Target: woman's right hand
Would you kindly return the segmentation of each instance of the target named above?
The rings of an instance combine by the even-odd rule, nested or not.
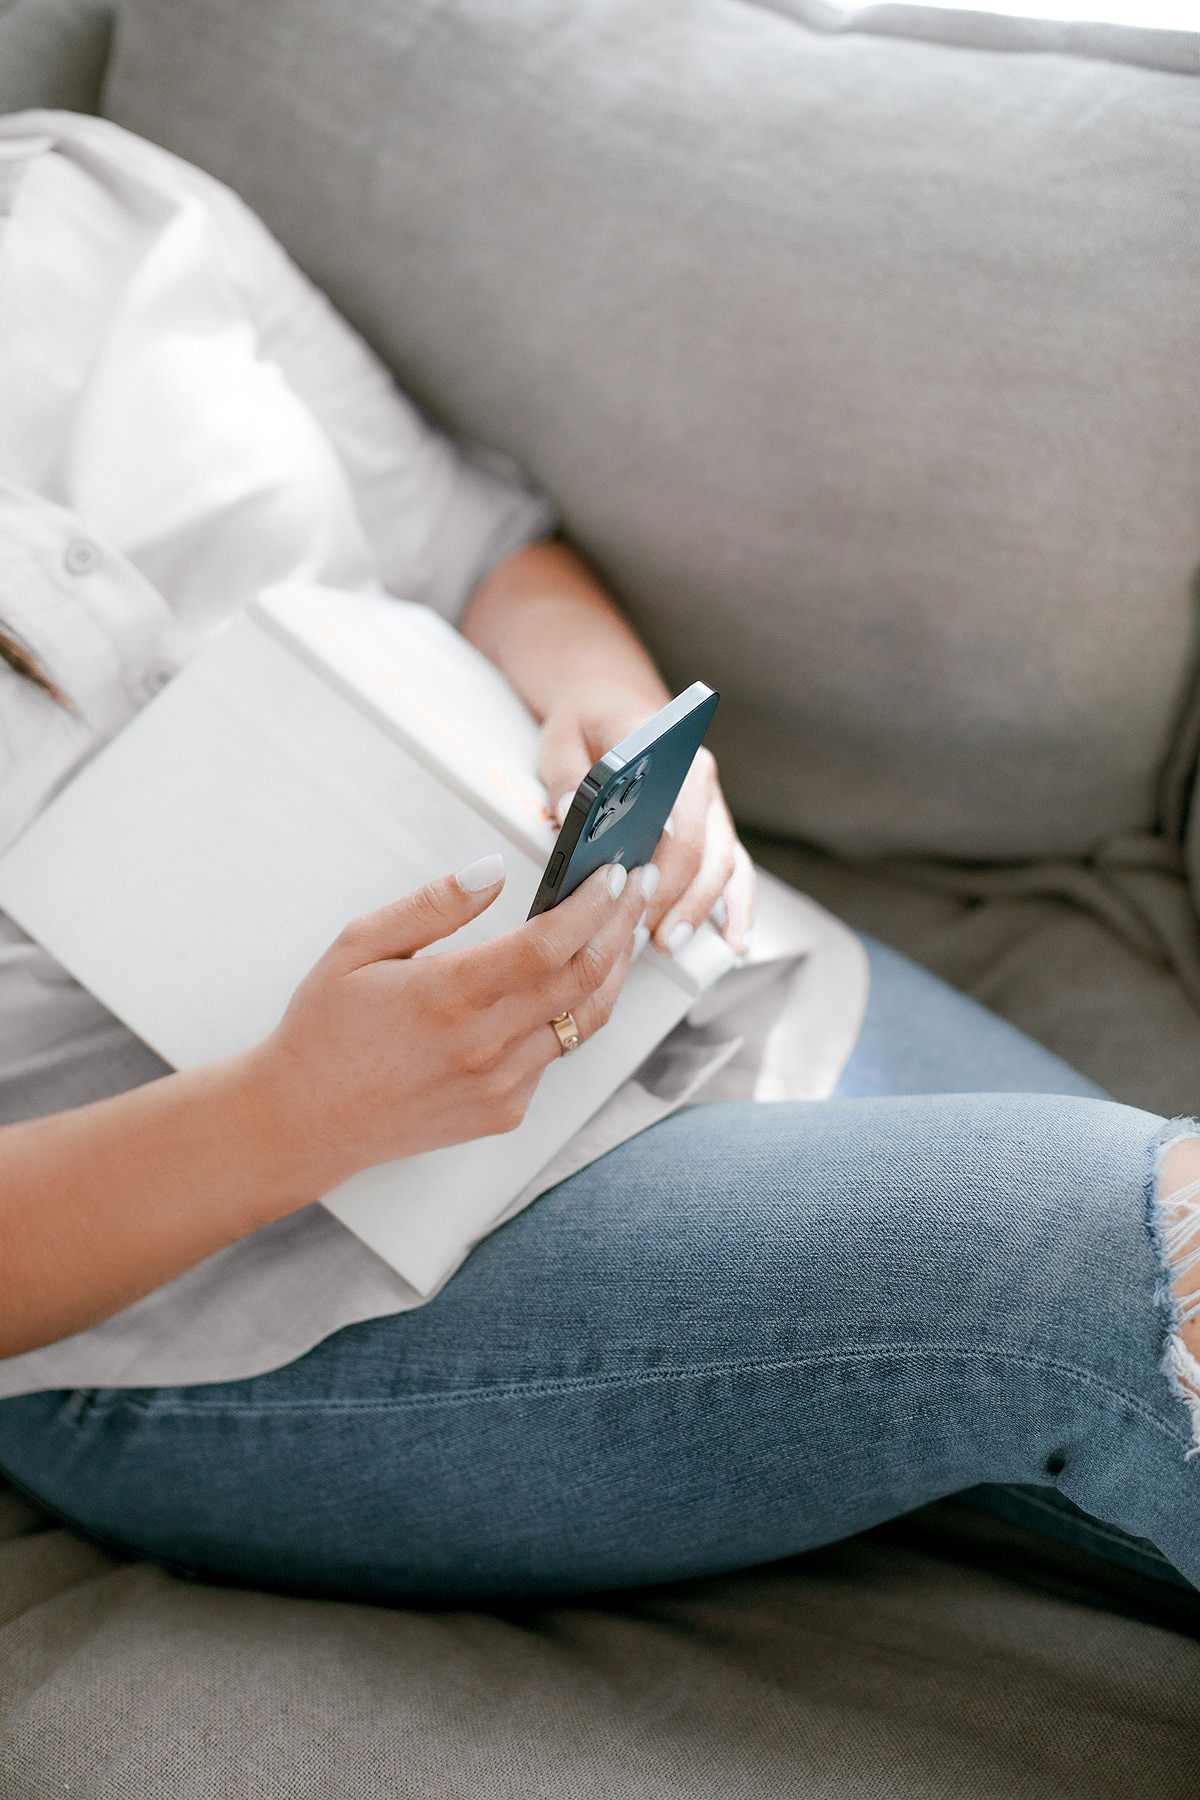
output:
[[[322,1194],[360,1168],[514,1128],[522,1121],[543,1069],[561,1053],[550,1020],[570,1010],[585,1040],[606,1023],[627,974],[645,902],[638,870],[629,880],[617,865],[598,870],[557,908],[486,944],[418,958],[415,953],[455,932],[489,907],[503,888],[503,862],[497,856],[433,883],[349,924],[296,990],[279,1026],[251,1058],[275,1149],[302,1193]]]

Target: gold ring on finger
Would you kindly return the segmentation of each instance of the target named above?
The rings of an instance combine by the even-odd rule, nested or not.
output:
[[[549,1022],[557,1037],[561,1055],[566,1056],[578,1049],[583,1041],[577,1024],[570,1011],[566,1011]]]

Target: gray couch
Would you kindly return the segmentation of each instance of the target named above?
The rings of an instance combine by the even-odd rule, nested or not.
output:
[[[1200,719],[1192,574],[1200,546],[1200,248],[1196,188],[1200,53],[1188,34],[1035,28],[899,7],[868,8],[850,31],[818,0],[180,0],[123,0],[117,26],[98,0],[0,0],[0,109],[43,103],[104,111],[236,184],[419,395],[455,429],[514,451],[545,484],[672,673],[713,675],[724,689],[722,768],[758,855],[851,920],[902,947],[1040,1038],[1125,1100],[1173,1112],[1200,1104],[1200,805],[1193,804]],[[1200,1788],[1200,1612],[1194,1599],[1106,1569],[954,1501],[790,1565],[666,1589],[500,1613],[388,1611],[206,1588],[110,1556],[0,1496],[0,1788],[5,1800],[324,1796],[955,1797],[1193,1796]]]

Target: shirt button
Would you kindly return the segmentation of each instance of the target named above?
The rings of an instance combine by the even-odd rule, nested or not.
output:
[[[89,574],[94,571],[100,561],[100,554],[96,544],[82,537],[70,541],[64,552],[64,565],[69,573],[77,576]]]
[[[138,700],[147,701],[162,690],[177,672],[176,666],[171,661],[159,660],[149,665],[137,686],[136,693]]]

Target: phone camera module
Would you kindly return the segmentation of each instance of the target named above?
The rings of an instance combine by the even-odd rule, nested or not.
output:
[[[641,796],[645,777],[651,765],[651,756],[644,756],[635,765],[623,772],[606,792],[596,817],[588,834],[588,842],[595,842],[627,815]]]

